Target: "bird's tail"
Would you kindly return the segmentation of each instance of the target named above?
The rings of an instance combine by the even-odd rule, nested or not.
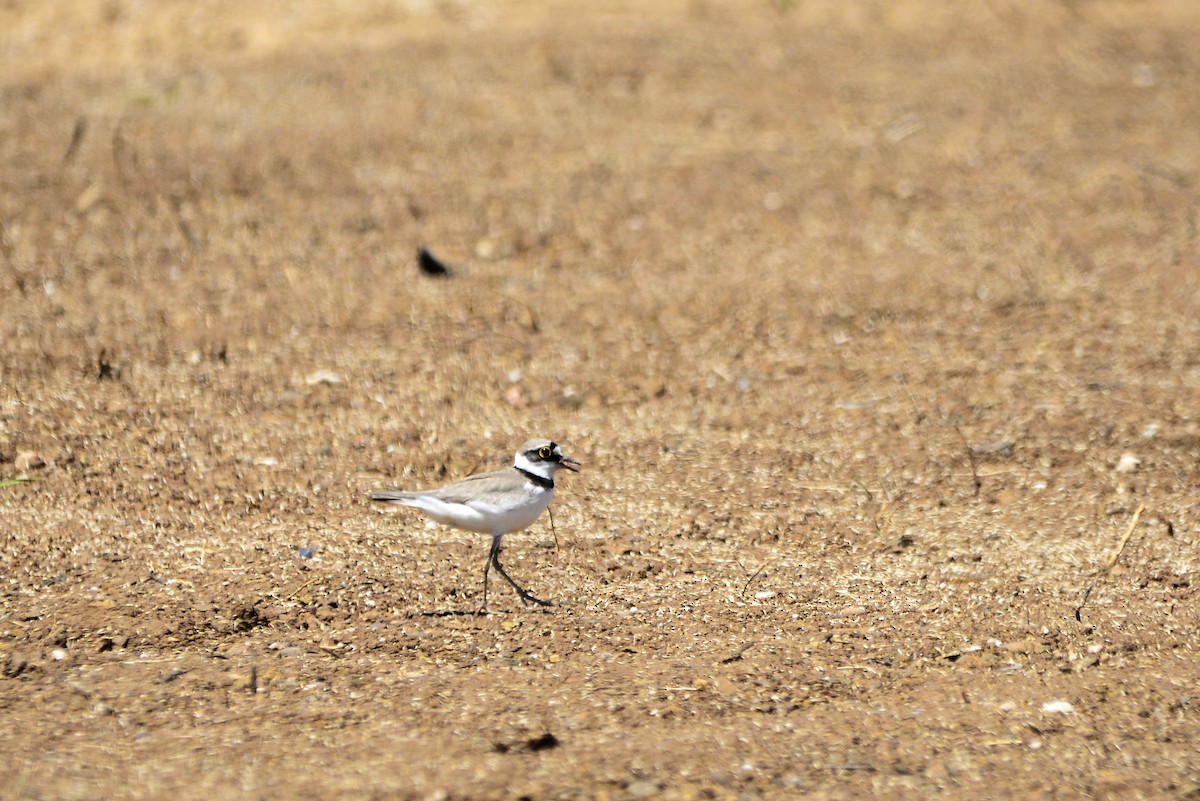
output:
[[[414,497],[414,493],[399,491],[382,491],[373,493],[370,497],[373,502],[400,504],[409,504]]]

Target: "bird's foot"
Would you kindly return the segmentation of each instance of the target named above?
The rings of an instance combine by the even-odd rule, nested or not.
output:
[[[539,598],[526,591],[519,593],[519,594],[523,602],[527,604],[530,602],[536,603],[535,604],[548,607],[554,605],[550,602]]]

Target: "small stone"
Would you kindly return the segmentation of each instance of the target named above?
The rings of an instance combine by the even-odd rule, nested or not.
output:
[[[498,247],[493,239],[485,238],[480,240],[476,243],[474,251],[477,258],[484,260],[490,260],[494,258]]]
[[[577,408],[583,405],[585,398],[574,386],[569,385],[564,387],[558,401],[560,405],[569,408]]]
[[[515,408],[520,408],[526,405],[526,400],[520,386],[514,384],[505,391],[504,397],[507,404]]]
[[[296,658],[304,655],[304,649],[294,646],[289,646],[279,650],[279,656],[283,658]]]
[[[320,369],[308,375],[305,379],[305,383],[310,386],[321,384],[333,385],[342,383],[342,378],[330,370],[324,369]]]
[[[661,791],[658,785],[649,781],[639,780],[633,782],[626,787],[626,792],[634,798],[648,798],[657,794]]]
[[[511,243],[491,237],[485,237],[477,241],[474,250],[475,256],[480,259],[487,261],[503,259],[510,257],[513,252],[513,247]]]
[[[76,198],[75,209],[77,213],[82,214],[87,212],[103,198],[103,186],[99,183],[93,182]]]
[[[995,455],[1005,457],[1013,456],[1015,442],[1005,439],[1000,439],[994,441],[974,446],[971,450],[977,455]]]
[[[1070,702],[1062,700],[1055,700],[1043,703],[1042,708],[1043,712],[1049,714],[1067,714],[1076,712],[1073,706]]]
[[[1120,458],[1114,470],[1120,473],[1132,473],[1138,470],[1141,464],[1141,460],[1132,453],[1125,453]]]
[[[33,451],[24,451],[18,453],[14,461],[14,465],[18,471],[23,473],[33,469],[44,467],[48,464],[43,457],[38,453]]]

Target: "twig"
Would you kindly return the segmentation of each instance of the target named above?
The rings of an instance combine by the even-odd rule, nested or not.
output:
[[[1138,524],[1145,507],[1144,503],[1138,506],[1133,515],[1116,548],[1107,561],[1102,571],[1087,587],[1080,603],[1075,611],[1076,622],[1082,622],[1082,612],[1087,603],[1094,588],[1100,577],[1110,572],[1119,559]]]
[[[777,557],[772,557],[772,558],[759,567],[746,581],[740,594],[740,597],[744,597],[747,590],[752,581],[760,575],[771,564],[775,561]]]
[[[309,586],[323,578],[323,576],[316,576],[303,584],[288,596],[285,600],[289,601],[293,599],[302,591]]]
[[[756,642],[749,642],[731,655],[725,658],[720,660],[720,664],[729,664],[741,660],[745,652],[746,652],[757,644]]]
[[[1116,549],[1111,556],[1105,568],[1105,572],[1110,571],[1115,565],[1121,555],[1139,522],[1141,516],[1145,508],[1145,503],[1139,505],[1134,514]]]
[[[174,214],[176,224],[180,232],[184,237],[192,253],[196,254],[200,252],[202,248],[201,243],[191,226],[183,215],[183,201],[178,195],[169,195],[168,200],[169,204]]]
[[[1082,622],[1081,614],[1083,609],[1087,603],[1091,593],[1094,588],[1096,582],[1093,580],[1086,589],[1080,604],[1077,607],[1075,611],[1075,617],[1078,622]]]
[[[822,492],[862,492],[869,496],[882,493],[883,489],[869,487],[857,484],[841,484],[834,482],[828,482],[813,481],[809,482],[801,482],[791,485],[799,489]]]
[[[850,665],[846,666],[841,666],[835,669],[848,671],[853,670],[858,670],[876,675],[880,674],[877,670],[868,665]]]
[[[978,472],[976,456],[967,439],[958,425],[954,425],[953,428],[962,441],[967,453],[971,470],[974,486],[974,496],[978,497],[980,493],[982,485],[982,481]]]
[[[557,537],[555,525],[554,523],[553,512],[551,507],[547,507],[549,514],[550,521],[555,543],[556,552],[559,548],[559,543]]]
[[[87,130],[87,118],[80,116],[75,122],[70,141],[62,159],[62,166],[66,166],[70,164],[77,155]]]

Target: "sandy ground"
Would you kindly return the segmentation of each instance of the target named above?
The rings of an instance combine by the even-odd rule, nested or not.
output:
[[[1164,0],[1020,3],[702,1],[657,3],[385,2],[165,3],[9,0],[0,7],[0,789],[6,799],[1200,798],[1200,721],[1197,607],[1200,347],[1197,192],[1200,175],[1200,8]],[[552,437],[585,468],[561,480],[553,519],[506,539],[506,568],[554,607],[528,608],[497,584],[489,615],[477,615],[487,539],[370,508],[372,489],[423,487],[505,463],[528,436]],[[423,244],[452,266],[450,277],[422,276],[414,255]]]

